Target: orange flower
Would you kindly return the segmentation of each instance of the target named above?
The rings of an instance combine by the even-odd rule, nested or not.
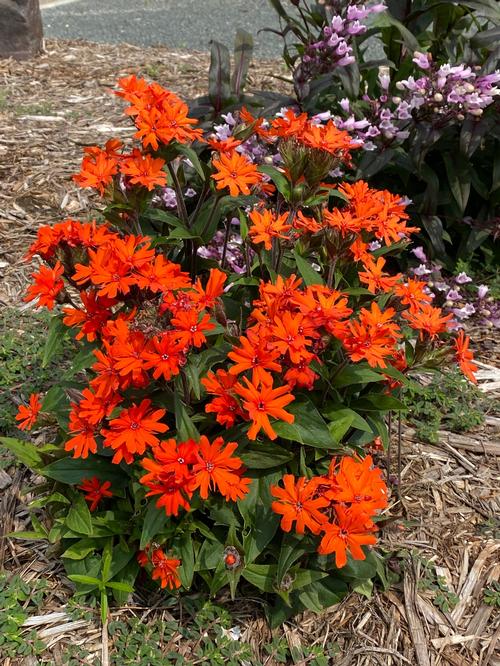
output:
[[[277,434],[273,429],[269,420],[269,416],[279,419],[288,423],[294,422],[295,416],[282,409],[287,405],[294,400],[294,396],[289,393],[290,387],[286,385],[273,389],[271,384],[267,384],[253,385],[245,376],[243,379],[247,386],[246,388],[240,384],[236,384],[234,388],[235,392],[244,398],[243,407],[248,413],[250,418],[253,422],[248,432],[249,439],[254,440],[262,428],[267,436],[273,440],[277,438]]]
[[[375,261],[373,257],[369,255],[363,262],[366,270],[359,272],[359,278],[361,283],[366,284],[368,289],[371,293],[375,294],[379,291],[386,293],[392,290],[401,277],[401,274],[391,276],[383,271],[386,262],[384,258],[380,257]]]
[[[190,507],[188,500],[191,498],[194,490],[194,479],[192,475],[186,476],[178,476],[173,472],[165,471],[163,464],[158,463],[154,460],[145,458],[141,461],[141,465],[150,472],[142,477],[139,481],[150,489],[146,496],[161,495],[155,504],[159,508],[164,507],[166,515],[171,516],[178,516],[180,507],[188,511]]]
[[[262,175],[258,171],[256,165],[251,162],[245,157],[234,151],[230,155],[220,154],[220,159],[214,159],[211,161],[217,172],[211,176],[217,182],[216,187],[219,189],[229,188],[231,196],[235,197],[239,194],[250,195],[249,185],[254,185],[258,183],[262,180]]]
[[[206,377],[201,379],[201,383],[204,387],[207,393],[217,396],[204,406],[207,413],[215,413],[217,422],[227,428],[233,427],[236,417],[245,415],[231,391],[237,381],[236,377],[221,369],[218,369],[215,375],[211,370]]]
[[[157,445],[159,440],[155,433],[163,433],[168,430],[168,426],[158,421],[165,415],[166,409],[151,410],[151,400],[145,399],[137,406],[134,402],[131,407],[122,410],[117,418],[110,420],[109,425],[111,429],[101,431],[105,438],[104,445],[113,448],[116,452],[113,458],[113,463],[118,463],[123,459],[130,464],[133,460],[133,454],[143,454],[147,446],[152,447]]]
[[[92,425],[95,425],[108,416],[122,400],[121,396],[117,394],[106,396],[99,396],[93,393],[90,389],[87,388],[82,391],[82,398],[78,404],[77,410],[79,417]]]
[[[477,384],[477,380],[474,374],[477,371],[478,367],[473,361],[473,354],[469,348],[470,338],[464,334],[464,330],[460,330],[459,335],[455,338],[454,343],[456,351],[456,358],[463,373],[470,381]]]
[[[79,405],[72,404],[70,413],[68,431],[74,435],[67,440],[64,447],[66,451],[74,451],[73,457],[86,459],[90,453],[97,453],[96,429],[95,425],[89,423],[86,419],[82,419],[77,412]]]
[[[286,473],[283,477],[284,488],[277,486],[271,486],[270,491],[272,496],[278,499],[272,503],[271,507],[274,512],[282,515],[281,522],[281,529],[286,532],[290,532],[296,520],[296,532],[303,535],[306,527],[316,534],[320,532],[323,524],[327,521],[327,517],[319,510],[328,506],[329,502],[326,498],[321,496],[315,497],[318,485],[315,479],[309,481],[304,477],[298,478],[296,482],[294,476]]]
[[[138,130],[134,136],[142,141],[144,148],[151,146],[154,151],[158,150],[159,143],[168,144],[174,140],[183,143],[191,142],[201,137],[202,129],[194,129],[190,126],[197,124],[197,119],[187,118],[188,106],[174,95],[169,94],[158,106],[148,109],[141,109],[135,120]]]
[[[144,369],[153,369],[153,376],[155,380],[161,376],[168,381],[174,376],[179,374],[181,365],[185,363],[184,345],[176,341],[172,332],[169,331],[160,336],[155,336],[152,341],[153,348],[145,351],[142,356],[145,362]]]
[[[198,312],[194,309],[186,312],[179,311],[171,321],[172,325],[176,327],[173,336],[185,347],[189,346],[200,347],[205,343],[206,339],[204,331],[209,331],[215,329],[215,324],[211,322],[209,314],[204,314],[200,321]]]
[[[387,487],[382,478],[381,470],[373,467],[373,461],[370,455],[362,460],[346,456],[341,459],[340,464],[336,470],[334,461],[331,466],[333,473],[331,480],[331,487],[322,494],[331,501],[354,507],[359,514],[364,514],[367,519],[371,518],[377,510],[387,507]]]
[[[377,527],[366,527],[366,516],[353,508],[347,509],[338,504],[335,508],[336,512],[336,522],[327,524],[324,528],[325,533],[318,548],[319,555],[335,554],[335,563],[337,568],[343,568],[347,563],[347,551],[357,560],[365,560],[365,555],[361,547],[363,545],[373,545],[377,542],[373,532]]]
[[[178,573],[178,568],[181,564],[180,559],[168,558],[167,557],[161,548],[156,548],[151,555],[151,562],[153,567],[152,578],[153,580],[160,579],[160,584],[162,589],[166,587],[172,590],[180,587],[181,583]]]
[[[439,334],[447,330],[448,326],[448,322],[453,318],[451,313],[445,316],[441,316],[442,310],[427,303],[422,303],[419,310],[411,311],[411,310],[404,312],[402,316],[406,319],[412,328],[420,331],[420,338],[423,339],[426,332],[433,340]]]
[[[85,493],[85,499],[90,505],[89,507],[91,512],[95,511],[100,501],[104,498],[114,496],[110,490],[111,486],[111,481],[105,481],[101,484],[97,477],[93,477],[90,479],[83,479],[81,484],[77,487]]]
[[[193,297],[199,308],[201,309],[214,307],[216,301],[223,293],[224,289],[224,285],[227,279],[227,274],[218,269],[212,268],[209,273],[209,277],[205,289],[203,289],[199,277],[194,285],[193,285],[196,292]]]
[[[196,454],[198,446],[192,439],[178,444],[173,438],[156,445],[153,450],[154,459],[144,458],[140,464],[149,472],[140,478],[140,482],[149,488],[148,496],[160,495],[156,504],[157,508],[164,507],[166,514],[177,516],[180,508],[190,510],[189,501],[195,489],[195,480],[190,467],[197,461]]]
[[[430,302],[432,299],[429,293],[425,292],[426,283],[413,278],[407,278],[405,283],[396,284],[394,288],[394,292],[400,299],[402,304],[409,306],[410,311],[418,311],[421,303]]]
[[[394,355],[396,341],[400,336],[398,325],[391,319],[395,314],[394,308],[388,308],[385,312],[381,311],[377,303],[372,302],[370,311],[361,307],[359,321],[349,321],[349,331],[339,336],[353,361],[357,362],[365,359],[371,367],[387,368],[386,358]]]
[[[120,168],[121,173],[130,177],[131,184],[138,184],[146,187],[149,191],[153,190],[155,186],[166,186],[166,173],[162,170],[166,160],[159,158],[154,158],[150,155],[141,153],[139,149],[134,149],[132,155],[123,159]]]
[[[35,393],[30,395],[28,406],[22,405],[19,406],[17,414],[15,418],[20,423],[16,426],[21,430],[31,430],[35,423],[42,408],[42,404],[39,399],[40,397],[40,393]]]
[[[281,366],[275,361],[281,354],[276,350],[268,350],[262,340],[249,330],[246,337],[241,335],[240,340],[241,348],[235,347],[228,353],[228,357],[236,363],[229,370],[230,374],[237,375],[248,370],[252,369],[252,381],[255,385],[260,382],[272,382],[272,377],[269,371],[281,372]]]
[[[230,442],[224,447],[223,437],[217,437],[211,445],[206,436],[201,436],[197,456],[198,461],[193,467],[193,472],[195,476],[195,487],[200,488],[200,495],[201,499],[207,499],[210,489],[216,489],[225,497],[226,501],[240,499],[248,492],[249,478],[241,478],[240,473],[242,466],[241,458],[232,455],[238,446],[236,442]]]
[[[293,137],[300,139],[308,123],[308,118],[306,113],[302,113],[297,116],[292,109],[287,109],[282,116],[274,119],[271,124],[272,128],[270,134],[280,137]]]
[[[64,273],[64,268],[58,260],[53,269],[46,266],[41,266],[39,272],[32,273],[35,283],[28,288],[27,293],[23,300],[29,302],[37,298],[39,299],[35,307],[40,307],[44,306],[51,311],[54,306],[56,297],[64,287],[64,281],[60,278]]]
[[[265,208],[262,213],[257,210],[251,211],[249,215],[252,222],[248,232],[254,244],[264,243],[265,250],[272,250],[272,238],[288,238],[284,232],[291,230],[291,225],[286,223],[288,216],[286,212],[281,215],[277,216],[275,212]]]
[[[350,150],[362,146],[353,141],[348,132],[338,129],[334,124],[332,120],[323,125],[314,125],[309,122],[302,136],[302,141],[310,147],[326,151],[348,163],[350,159]]]
[[[68,306],[61,308],[65,314],[63,321],[66,326],[71,327],[79,327],[80,331],[75,336],[78,341],[84,337],[90,342],[94,341],[111,315],[111,307],[117,302],[113,299],[103,298],[98,298],[97,294],[93,291],[81,291],[80,296],[83,305],[82,309]]]
[[[286,312],[280,317],[275,317],[271,330],[273,338],[272,343],[273,348],[277,350],[284,355],[288,354],[292,363],[300,363],[303,357],[307,355],[306,347],[311,344],[311,340],[306,335],[311,332],[306,330],[306,321],[304,316],[299,313],[293,316],[290,312]]]
[[[119,159],[105,150],[100,150],[97,146],[92,153],[83,158],[80,172],[72,177],[75,182],[82,188],[91,188],[96,189],[100,192],[101,196],[104,194],[105,187],[113,182],[113,176],[118,173],[118,167]]]

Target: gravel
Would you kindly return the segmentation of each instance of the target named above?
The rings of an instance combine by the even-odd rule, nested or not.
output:
[[[166,47],[201,51],[208,50],[210,40],[215,39],[224,43],[231,48],[237,28],[245,29],[253,35],[255,44],[255,55],[260,58],[280,57],[281,51],[281,38],[275,34],[259,32],[262,28],[269,27],[279,29],[278,19],[268,0],[105,0],[79,0],[55,6],[42,7],[45,36],[69,39],[82,39],[103,43],[128,43],[141,46],[162,45]]]

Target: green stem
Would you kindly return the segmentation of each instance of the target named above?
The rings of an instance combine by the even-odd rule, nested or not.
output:
[[[174,189],[176,193],[177,204],[177,208],[179,215],[181,219],[185,224],[186,228],[190,228],[189,219],[180,183],[178,179],[176,171],[170,162],[167,167],[173,182]]]

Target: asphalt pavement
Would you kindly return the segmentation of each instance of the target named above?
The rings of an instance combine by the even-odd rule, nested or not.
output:
[[[208,51],[210,39],[218,40],[231,48],[237,28],[245,29],[253,35],[255,47],[254,54],[261,58],[279,57],[281,50],[281,37],[270,33],[258,33],[264,27],[279,28],[278,19],[268,0],[79,0],[52,5],[49,0],[41,3],[45,36],[50,37],[87,40],[104,43],[127,43],[143,46],[162,45],[171,48]]]

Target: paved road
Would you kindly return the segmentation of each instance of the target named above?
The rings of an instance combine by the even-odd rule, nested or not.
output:
[[[277,57],[281,52],[281,39],[276,35],[258,32],[261,28],[268,27],[278,28],[279,24],[268,0],[79,0],[69,3],[41,8],[46,36],[75,39],[79,38],[106,43],[126,42],[146,46],[160,44],[173,48],[208,50],[210,39],[216,39],[231,47],[236,29],[241,28],[253,33],[255,44],[255,56],[268,58]]]

